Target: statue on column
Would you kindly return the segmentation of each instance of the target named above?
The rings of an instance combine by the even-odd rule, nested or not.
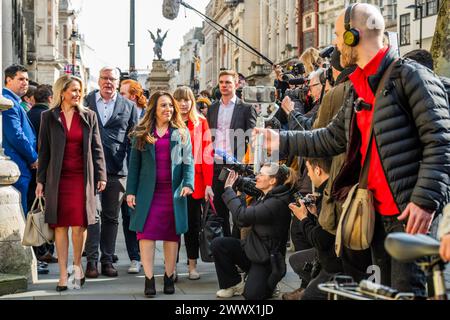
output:
[[[162,30],[158,28],[157,31],[157,37],[155,37],[153,33],[149,30],[148,30],[155,45],[154,48],[154,53],[158,58],[158,60],[162,60],[162,47],[165,40],[167,36],[168,32],[167,30],[163,37],[161,37]]]

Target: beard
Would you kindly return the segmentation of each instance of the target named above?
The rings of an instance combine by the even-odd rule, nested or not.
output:
[[[358,56],[358,54],[356,48],[345,45],[344,45],[342,49],[341,56],[341,64],[343,68],[346,68],[357,64]]]

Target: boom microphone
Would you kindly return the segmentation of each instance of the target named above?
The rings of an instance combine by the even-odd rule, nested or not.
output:
[[[179,13],[180,5],[181,0],[164,0],[163,3],[163,16],[168,19],[171,20],[172,20],[176,19]]]
[[[302,85],[308,82],[308,79],[303,77],[299,77],[301,78],[295,78],[288,81],[289,84],[292,85]]]

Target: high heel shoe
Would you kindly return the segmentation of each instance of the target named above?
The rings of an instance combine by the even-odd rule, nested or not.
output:
[[[156,295],[155,280],[154,275],[150,280],[146,275],[145,280],[145,289],[144,293],[146,297],[152,297]]]
[[[68,287],[66,286],[59,286],[59,285],[56,287],[56,291],[59,292],[67,291],[68,289]]]
[[[170,277],[166,276],[168,275],[166,273],[164,276],[164,294],[169,295],[171,295],[175,293],[174,275],[173,275]]]

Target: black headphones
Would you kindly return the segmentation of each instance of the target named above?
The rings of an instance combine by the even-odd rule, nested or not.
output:
[[[358,45],[360,38],[360,32],[356,29],[351,27],[351,18],[354,7],[359,3],[354,3],[356,4],[349,5],[346,10],[345,15],[345,26],[344,41],[345,44],[351,47],[354,47]]]

